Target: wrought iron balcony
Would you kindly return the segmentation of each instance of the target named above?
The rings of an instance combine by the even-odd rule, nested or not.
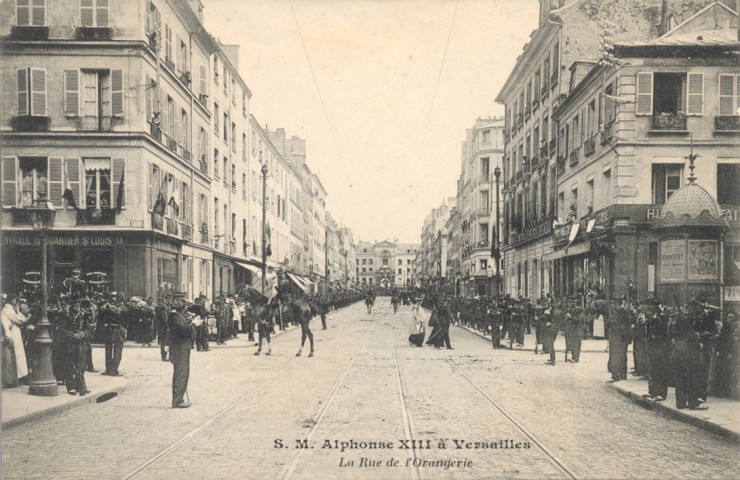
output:
[[[740,116],[715,116],[715,131],[724,132],[740,132]]]
[[[165,141],[167,148],[176,153],[177,153],[177,147],[178,147],[177,143],[174,138],[171,137],[165,133],[163,133],[163,137],[164,136],[166,141]]]
[[[184,146],[178,144],[178,148],[179,156],[184,160],[190,164],[192,160],[190,151]]]
[[[528,225],[519,231],[512,231],[509,237],[509,241],[512,246],[516,246],[522,243],[530,241],[551,233],[552,230],[553,216],[548,215],[535,222]]]
[[[189,224],[181,223],[181,226],[182,238],[186,240],[192,240],[192,228]]]
[[[209,173],[208,169],[208,165],[205,159],[205,155],[203,155],[199,164],[199,168],[201,173],[208,175]]]
[[[576,147],[570,152],[569,157],[569,166],[573,167],[577,165],[579,160],[579,153],[580,147]]]
[[[76,40],[112,40],[112,35],[113,29],[109,27],[76,27]]]
[[[98,117],[96,116],[81,116],[75,118],[76,124],[76,129],[78,132],[87,131],[98,131],[111,132],[115,117],[107,116]]]
[[[685,115],[653,115],[652,120],[652,129],[662,131],[683,131],[687,130],[687,121]]]
[[[115,225],[115,221],[116,213],[115,209],[109,208],[103,208],[99,209],[93,208],[88,208],[84,209],[78,209],[76,217],[77,225]]]
[[[584,143],[584,156],[588,157],[589,156],[593,155],[595,152],[595,140],[594,136],[589,137]]]
[[[161,142],[162,138],[162,131],[160,127],[156,124],[152,122],[148,122],[150,123],[150,133],[153,138]]]
[[[49,36],[49,26],[19,26],[15,25],[11,27],[11,40],[18,41],[39,41],[48,40]]]
[[[184,83],[189,86],[191,85],[191,75],[190,71],[186,71],[184,72],[180,72],[180,76],[179,77],[180,81]]]
[[[608,143],[612,139],[613,135],[613,130],[614,120],[608,122],[603,125],[603,130],[601,136],[601,144],[604,145]]]
[[[550,154],[552,155],[555,153],[556,149],[556,139],[554,138],[550,140],[549,145]]]
[[[164,226],[164,219],[163,215],[161,215],[155,212],[152,212],[151,217],[151,219],[152,229],[156,230],[163,231]]]
[[[557,174],[560,175],[564,174],[565,170],[565,156],[558,156],[556,160],[557,166]]]
[[[165,57],[164,62],[165,66],[166,66],[173,72],[175,72],[175,64],[173,60],[169,57]]]
[[[50,116],[25,115],[20,116],[13,116],[11,120],[13,131],[20,132],[47,132],[50,128]]]
[[[174,219],[166,218],[166,232],[167,234],[178,235],[179,230],[178,226],[179,226],[178,222]]]

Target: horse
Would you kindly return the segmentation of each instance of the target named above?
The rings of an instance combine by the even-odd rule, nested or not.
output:
[[[366,298],[365,302],[367,309],[367,313],[370,314],[372,310],[372,307],[374,303],[374,299],[372,296],[368,295]]]
[[[310,342],[310,350],[309,357],[313,357],[314,349],[314,344],[313,335],[309,327],[309,323],[313,315],[311,305],[305,301],[298,299],[291,299],[285,305],[285,309],[289,320],[293,322],[300,322],[302,332],[301,347],[295,356],[301,356],[302,351],[306,338],[308,338]]]

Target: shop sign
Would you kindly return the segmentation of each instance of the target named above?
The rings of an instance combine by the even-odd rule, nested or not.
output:
[[[98,247],[126,245],[122,237],[117,237],[101,234],[82,234],[78,233],[74,234],[52,234],[48,235],[48,245],[53,246],[65,246]],[[6,246],[36,246],[40,245],[40,239],[39,235],[25,232],[5,232],[2,237],[2,244]]]
[[[737,223],[740,218],[740,209],[736,208],[725,207],[721,207],[721,215],[729,220],[730,223]],[[645,216],[646,220],[651,222],[660,218],[661,213],[662,209],[659,207],[655,208],[647,208]]]
[[[683,277],[685,258],[685,246],[683,240],[666,240],[661,242],[660,269],[660,281],[682,281]]]
[[[152,243],[153,247],[160,250],[166,251],[172,253],[179,253],[177,245],[169,242],[157,239],[154,239]]]
[[[691,280],[713,280],[717,279],[718,269],[717,242],[714,240],[688,240],[688,278]]]

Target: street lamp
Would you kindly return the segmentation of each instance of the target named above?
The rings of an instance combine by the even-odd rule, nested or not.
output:
[[[27,208],[31,221],[34,230],[38,231],[41,239],[41,288],[40,317],[36,326],[38,333],[36,340],[38,347],[39,356],[37,364],[33,370],[29,384],[29,394],[39,396],[58,396],[57,381],[53,374],[52,365],[52,340],[49,333],[50,329],[47,313],[48,292],[47,279],[47,232],[53,228],[56,212],[52,202],[48,200],[44,194],[40,194],[38,198],[32,203],[32,207]]]
[[[496,181],[496,228],[495,237],[492,241],[496,242],[496,249],[498,254],[498,258],[494,258],[496,265],[496,297],[498,297],[501,289],[500,268],[500,245],[498,240],[500,236],[500,216],[499,181],[501,173],[501,169],[497,166],[494,170],[494,174]]]
[[[263,163],[261,169],[263,180],[262,210],[262,286],[262,294],[266,296],[265,292],[266,280],[266,180],[268,169],[266,163]]]

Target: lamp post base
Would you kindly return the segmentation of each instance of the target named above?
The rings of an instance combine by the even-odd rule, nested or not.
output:
[[[34,382],[29,385],[29,394],[36,396],[58,396],[58,386],[56,380],[49,382]]]

